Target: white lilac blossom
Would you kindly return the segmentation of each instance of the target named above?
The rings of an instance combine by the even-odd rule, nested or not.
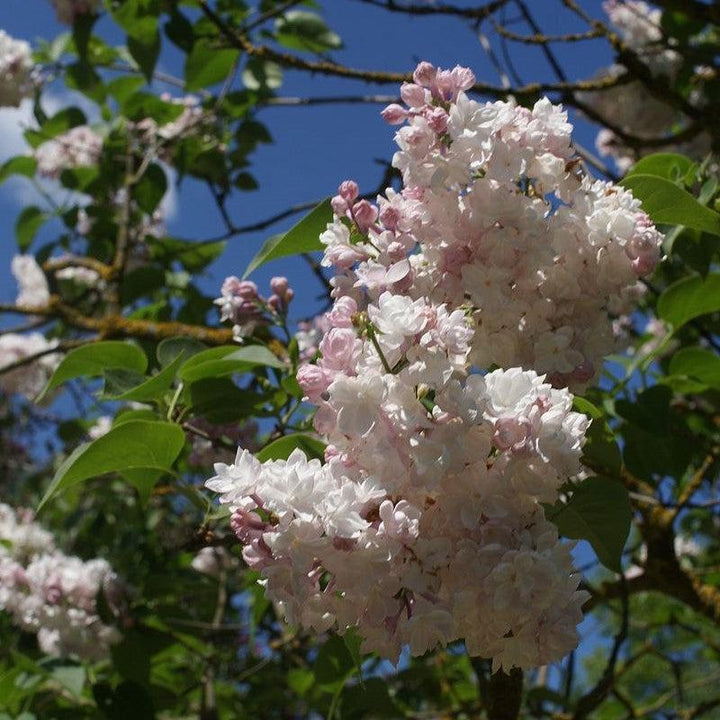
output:
[[[14,623],[27,632],[36,633],[41,650],[50,656],[76,656],[84,660],[95,661],[108,658],[111,645],[120,640],[120,633],[116,628],[103,622],[97,612],[96,600],[99,593],[103,593],[110,609],[117,608],[121,594],[121,583],[106,560],[94,559],[86,562],[77,557],[67,556],[56,547],[52,535],[35,523],[32,513],[26,510],[17,510],[0,502],[0,610],[10,614]]]
[[[63,170],[94,165],[99,159],[103,143],[103,138],[88,126],[84,125],[75,127],[70,130],[55,137],[36,148],[35,152],[38,174],[54,179],[59,177]]]
[[[183,107],[177,118],[160,126],[153,118],[145,118],[135,124],[135,127],[140,134],[144,142],[154,148],[160,158],[167,163],[172,164],[172,154],[170,147],[173,143],[187,137],[204,133],[210,127],[212,115],[202,107],[198,98],[193,96],[187,96],[180,98],[175,98],[164,92],[159,98],[165,102]]]
[[[321,237],[326,247],[323,265],[335,267],[333,302],[316,363],[301,365],[296,379],[315,410],[314,427],[327,443],[324,463],[296,450],[287,459],[262,463],[242,449],[232,464],[218,463],[208,485],[231,508],[231,526],[242,543],[244,560],[259,572],[266,591],[288,621],[318,631],[358,629],[365,650],[396,660],[404,644],[417,655],[462,638],[471,654],[492,658],[494,667],[532,667],[558,660],[575,647],[585,598],[572,563],[570,547],[545,518],[541,503],[557,501],[560,487],[583,476],[580,458],[588,419],[572,410],[573,397],[564,385],[584,386],[595,377],[604,353],[614,346],[608,305],[627,306],[638,277],[653,270],[661,237],[628,191],[588,179],[573,154],[566,114],[543,99],[531,111],[508,102],[478,104],[463,93],[475,82],[470,70],[440,71],[423,62],[400,92],[408,107],[393,104],[382,113],[391,123],[409,123],[398,132],[394,164],[403,172],[404,190],[386,192],[375,205],[360,199],[357,184],[345,181],[333,201],[336,218]],[[506,368],[477,374],[493,364]]]
[[[57,345],[57,340],[48,340],[40,333],[5,333],[0,335],[0,390],[9,394],[17,393],[33,400],[42,390],[59,363],[61,357],[59,353],[51,352]],[[36,355],[37,359],[18,366],[11,370],[5,370],[10,366]]]
[[[5,106],[18,107],[23,99],[32,96],[34,85],[32,76],[34,67],[31,48],[26,41],[13,38],[4,31],[0,29],[0,107]]]
[[[50,298],[49,286],[45,274],[32,255],[15,255],[11,262],[11,271],[18,285],[18,294],[16,300],[18,306],[40,307],[46,305]]]
[[[96,13],[102,0],[50,0],[55,9],[58,21],[64,24],[72,25],[79,16]]]
[[[605,90],[580,94],[579,98],[616,127],[628,134],[641,139],[659,138],[687,125],[687,118],[670,104],[655,96],[640,81],[631,81]],[[662,11],[641,0],[605,0],[603,7],[613,28],[632,51],[636,53],[655,78],[662,78],[666,82],[674,82],[683,64],[681,56],[664,41],[661,26]],[[596,146],[601,156],[612,158],[623,175],[642,154],[630,146],[610,128],[603,128],[597,133]],[[663,148],[701,158],[710,151],[710,136],[703,132],[686,142]],[[626,72],[624,66],[615,64],[601,72],[603,76],[616,77]],[[701,88],[706,68],[697,68],[692,83]],[[697,92],[690,99],[691,103],[697,99]],[[652,152],[654,148],[649,148],[644,152]]]

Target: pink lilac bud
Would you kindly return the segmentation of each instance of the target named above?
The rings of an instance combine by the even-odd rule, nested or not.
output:
[[[437,71],[435,85],[433,89],[435,94],[441,99],[445,101],[449,101],[453,99],[455,95],[455,86],[451,71]]]
[[[331,206],[336,217],[344,217],[347,213],[349,208],[347,202],[339,195],[335,195],[331,200]]]
[[[389,125],[399,125],[406,121],[408,117],[408,112],[403,107],[396,103],[392,103],[380,112],[382,117]]]
[[[475,74],[468,68],[456,66],[451,72],[455,88],[457,93],[466,91],[473,87],[475,83]]]
[[[352,209],[353,217],[361,233],[365,234],[376,221],[378,214],[377,209],[366,200],[362,200],[354,204]]]
[[[242,549],[242,556],[245,562],[253,569],[260,570],[273,564],[273,557],[271,551],[262,540],[253,540]]]
[[[339,245],[327,246],[325,253],[325,259],[339,270],[349,270],[356,263],[367,259],[368,254],[354,246],[337,244]]]
[[[387,230],[395,231],[398,227],[402,216],[398,209],[387,203],[382,206],[382,207],[379,213],[379,219]]]
[[[259,514],[254,512],[238,509],[233,512],[231,517],[230,524],[233,531],[240,541],[248,543],[262,538],[263,533],[271,527],[263,521]]]
[[[273,277],[270,281],[270,287],[272,292],[282,298],[285,296],[288,291],[289,287],[289,280],[285,277]]]
[[[338,193],[348,204],[353,203],[357,198],[359,194],[359,188],[356,182],[351,180],[346,180],[340,184]]]
[[[413,74],[413,78],[415,83],[424,87],[429,88],[434,85],[437,72],[436,68],[430,63],[426,61],[422,61],[417,66]]]
[[[523,420],[515,418],[500,418],[495,422],[493,437],[493,442],[496,447],[501,450],[507,450],[513,448],[521,448],[528,439],[530,430],[529,423]]]
[[[322,364],[323,368],[354,375],[354,367],[361,345],[353,329],[349,328],[332,328],[323,338],[319,347],[322,357]]]
[[[338,299],[331,310],[327,315],[328,319],[333,327],[351,328],[353,323],[353,316],[358,312],[357,302],[351,297],[345,296]]]
[[[449,117],[446,111],[439,107],[435,107],[427,112],[425,116],[431,129],[438,134],[444,134],[447,130],[448,121]]]
[[[327,390],[332,380],[332,375],[322,368],[315,365],[305,364],[298,369],[296,379],[307,399],[314,403],[320,401],[321,397]]]
[[[422,108],[426,103],[426,90],[422,87],[416,84],[410,83],[403,83],[400,89],[400,93],[403,100],[409,107],[416,108]]]

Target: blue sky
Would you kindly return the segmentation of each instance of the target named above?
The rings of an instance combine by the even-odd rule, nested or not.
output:
[[[373,159],[390,159],[394,150],[393,131],[379,116],[379,105],[331,105],[310,107],[271,107],[261,111],[260,119],[268,125],[276,142],[262,147],[252,156],[252,171],[261,186],[257,192],[238,194],[230,204],[232,218],[240,226],[260,220],[294,204],[317,200],[334,193],[339,182],[349,177],[357,180],[364,191],[375,188],[383,170]],[[499,79],[475,35],[456,19],[443,17],[412,17],[389,13],[354,0],[334,0],[320,5],[329,26],[343,37],[345,48],[333,55],[341,62],[358,67],[409,72],[421,58],[447,68],[458,64],[471,66],[479,79],[499,85]],[[206,188],[189,181],[171,201],[172,209],[168,234],[190,239],[209,238],[224,230]],[[0,27],[10,34],[33,42],[38,38],[51,39],[65,29],[56,22],[48,0],[4,0],[0,6]],[[21,207],[30,201],[31,189],[25,180],[19,180],[0,188],[0,206],[5,240],[0,248],[0,301],[13,301],[15,289],[7,268],[15,250],[13,225]],[[377,86],[287,71],[279,96],[315,96],[355,94],[396,94],[394,86]],[[265,238],[292,225],[292,219],[261,233],[236,237],[202,283],[207,292],[214,292],[226,274],[241,274]],[[322,288],[297,259],[277,262],[259,270],[254,277],[263,291],[271,274],[286,274],[297,291],[294,314],[297,319],[315,312],[314,298]],[[588,77],[611,59],[606,47],[597,40],[577,45],[555,47],[571,78]],[[539,49],[516,44],[511,52],[524,82],[555,80]],[[549,34],[583,29],[557,0],[546,0],[530,5],[553,11],[537,13],[539,22]],[[23,150],[17,145],[19,114],[0,109],[0,160]],[[181,76],[181,57],[172,48],[161,57],[161,69]],[[576,137],[584,146],[592,148],[595,130],[580,119],[576,124]],[[584,0],[583,7],[601,17],[600,0]],[[53,86],[50,100],[63,101],[61,87]],[[111,25],[106,19],[98,27],[102,35]],[[522,25],[513,25],[520,32],[527,32]],[[466,6],[478,5],[473,2],[457,3]],[[157,91],[169,89],[156,83]],[[486,26],[489,37],[495,34]]]

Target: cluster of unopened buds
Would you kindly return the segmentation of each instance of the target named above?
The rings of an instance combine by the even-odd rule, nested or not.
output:
[[[530,110],[512,102],[478,103],[464,94],[475,82],[469,69],[442,71],[422,62],[401,92],[408,107],[390,106],[383,115],[391,123],[408,122],[397,131],[394,164],[403,174],[403,190],[389,190],[374,203],[361,199],[356,183],[344,182],[332,203],[336,217],[320,238],[325,246],[324,266],[334,266],[333,299],[316,362],[302,365],[296,377],[308,401],[315,406],[314,427],[327,443],[324,463],[296,449],[288,459],[261,463],[243,449],[232,464],[218,463],[208,485],[231,507],[231,526],[242,543],[244,561],[260,572],[267,593],[289,622],[319,631],[357,629],[365,650],[396,660],[404,644],[416,655],[463,638],[470,654],[493,658],[494,667],[533,667],[557,660],[575,647],[584,594],[572,564],[570,547],[545,518],[542,503],[555,503],[561,489],[583,477],[580,459],[588,419],[572,410],[573,397],[566,387],[583,388],[597,376],[605,353],[616,347],[608,307],[630,308],[638,277],[651,271],[658,258],[661,238],[629,191],[589,178],[573,151],[565,112],[543,99]]]
[[[7,34],[4,30],[0,30],[0,107],[17,107],[24,98],[31,97],[35,86],[33,78],[34,66],[30,45],[26,41],[13,38]]]
[[[105,560],[96,559],[85,562],[79,558],[66,555],[56,547],[52,535],[37,524],[31,512],[0,503],[0,610],[10,614],[14,623],[27,632],[36,633],[41,650],[50,656],[75,656],[86,660],[95,661],[107,658],[112,645],[120,640],[121,636],[117,628],[102,621],[97,611],[97,597],[101,592],[109,608],[119,617],[124,613],[124,591],[122,583]]]
[[[290,304],[295,294],[286,277],[273,277],[270,281],[271,294],[268,299],[259,294],[257,285],[253,281],[241,280],[235,276],[229,276],[224,281],[221,287],[221,296],[214,301],[219,307],[222,321],[228,320],[233,323],[234,336],[239,340],[251,334],[257,326],[277,318],[285,318]]]

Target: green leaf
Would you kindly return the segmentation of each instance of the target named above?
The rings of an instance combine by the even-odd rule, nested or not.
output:
[[[190,387],[190,393],[193,413],[202,416],[210,422],[222,424],[235,421],[259,414],[263,404],[267,402],[267,398],[251,391],[237,387],[231,380],[224,378],[205,378],[192,383]]]
[[[72,350],[64,357],[50,379],[41,397],[54,388],[72,379],[85,376],[90,377],[101,376],[108,369],[124,369],[140,373],[144,373],[147,367],[147,358],[141,348],[131,343],[119,341],[104,341],[86,345]]]
[[[670,403],[672,396],[672,391],[664,385],[657,385],[639,393],[634,403],[620,398],[615,403],[616,412],[626,420],[653,433],[662,434],[668,434]]]
[[[119,369],[107,370],[103,373],[104,378],[104,385],[101,399],[111,399],[115,396],[120,395],[133,389],[144,382],[146,378],[143,374],[132,371]]]
[[[13,175],[21,175],[27,177],[34,177],[37,167],[37,162],[34,157],[20,155],[11,158],[4,163],[0,168],[0,183],[4,182],[8,178]]]
[[[332,209],[329,197],[322,202],[286,233],[274,236],[269,239],[251,261],[243,276],[246,279],[254,270],[270,261],[283,257],[307,252],[322,251],[324,246],[319,239],[320,234],[324,232],[328,223],[332,221]]]
[[[632,191],[633,195],[641,201],[643,209],[656,224],[680,225],[700,230],[716,235],[720,235],[720,215],[699,203],[693,196],[667,179],[648,174],[632,174],[624,179],[621,183],[624,187]]]
[[[248,90],[274,90],[278,88],[282,85],[282,70],[280,66],[271,61],[264,61],[257,58],[251,58],[246,64],[241,75],[242,82]]]
[[[50,139],[75,127],[86,124],[87,120],[85,115],[78,107],[70,107],[60,111],[43,123],[41,127],[41,134],[43,141]]]
[[[599,476],[588,478],[574,488],[572,496],[567,504],[557,503],[546,510],[547,518],[557,526],[560,533],[567,538],[587,540],[592,546],[600,561],[608,568],[621,573],[621,558],[623,549],[629,533],[632,515],[628,494],[622,484],[612,479]]]
[[[152,82],[154,70],[160,53],[161,45],[161,38],[159,32],[155,29],[154,35],[146,40],[140,40],[128,34],[127,41],[127,47],[131,56],[139,68],[142,72],[148,83]]]
[[[720,390],[720,357],[712,351],[698,347],[681,348],[672,358],[669,367],[669,373],[674,376],[682,376],[698,380],[705,386]]]
[[[659,298],[657,304],[657,312],[659,317],[667,322],[677,330],[690,320],[702,315],[720,310],[720,273],[710,273],[704,279],[700,276],[690,276],[677,281],[668,287]]]
[[[665,476],[679,477],[683,475],[691,459],[694,447],[685,440],[670,432],[663,434],[648,430],[633,423],[622,428],[622,433],[624,440],[623,457],[625,465],[630,472],[637,477],[649,480]]]
[[[61,665],[53,668],[51,672],[51,677],[74,696],[80,698],[85,682],[86,676],[85,667],[76,665]]]
[[[333,691],[341,687],[352,673],[355,667],[354,661],[343,639],[338,636],[333,636],[320,648],[313,667],[316,683],[327,690]]]
[[[153,242],[151,249],[152,257],[162,262],[178,261],[188,272],[196,273],[202,270],[223,253],[227,245],[227,241],[205,242],[196,242],[171,238],[162,238]]]
[[[160,342],[156,350],[156,356],[162,368],[173,362],[177,357],[182,356],[185,360],[206,349],[206,346],[201,342],[190,337],[180,336],[166,339]]]
[[[168,186],[166,174],[160,165],[153,163],[148,166],[146,171],[135,186],[134,191],[134,197],[141,209],[145,212],[150,215],[156,210],[165,195]]]
[[[683,155],[675,153],[655,153],[642,158],[636,162],[628,172],[625,177],[627,178],[634,175],[651,175],[661,177],[671,180],[682,179],[695,164],[691,159]]]
[[[107,91],[121,106],[142,87],[145,83],[143,79],[134,75],[127,76],[116,78],[107,84]]]
[[[575,397],[574,404],[577,411],[590,416],[592,421],[586,433],[586,440],[583,450],[582,461],[596,471],[605,472],[613,476],[619,475],[622,463],[620,450],[612,430],[605,420],[602,411],[585,398]]]
[[[28,206],[22,210],[16,222],[15,232],[18,248],[22,251],[26,251],[30,246],[40,228],[48,219],[49,215],[36,206]]]
[[[114,19],[126,33],[130,37],[139,42],[147,45],[151,44],[158,31],[158,17],[146,11],[144,4],[141,0],[126,0],[121,4],[117,5],[111,12]]]
[[[166,102],[151,94],[147,93],[138,92],[130,95],[124,103],[122,109],[127,118],[134,121],[140,121],[146,118],[151,118],[157,122],[161,126],[173,121],[178,118],[183,111],[184,107],[181,103]]]
[[[239,56],[238,50],[217,47],[215,43],[206,39],[199,39],[194,44],[191,51],[186,57],[184,74],[186,90],[191,91],[197,91],[217,84],[225,80]]]
[[[156,421],[132,420],[113,427],[108,433],[92,442],[79,446],[58,469],[40,504],[39,509],[58,493],[88,479],[112,472],[122,472],[136,470],[155,470],[163,473],[170,472],[173,464],[185,443],[185,434],[179,426],[172,423]]]
[[[322,53],[328,50],[342,48],[342,40],[336,33],[330,30],[320,16],[311,12],[300,10],[291,10],[277,20],[275,24],[277,41],[289,49],[318,53]]]
[[[269,460],[282,460],[287,459],[292,452],[296,449],[302,450],[308,458],[324,459],[325,444],[320,441],[307,435],[301,434],[295,434],[282,437],[275,440],[267,445],[261,450],[255,454],[260,463]]]
[[[171,387],[175,379],[179,367],[186,357],[182,353],[173,359],[167,366],[155,375],[134,387],[116,395],[105,395],[109,399],[121,401],[128,401],[145,402],[159,399],[163,397]]]
[[[219,377],[242,372],[246,372],[258,366],[267,366],[279,369],[285,369],[285,364],[281,361],[269,350],[265,347],[260,345],[252,345],[239,348],[231,346],[212,348],[199,353],[187,360],[180,370],[180,376],[187,384],[205,378]]]

